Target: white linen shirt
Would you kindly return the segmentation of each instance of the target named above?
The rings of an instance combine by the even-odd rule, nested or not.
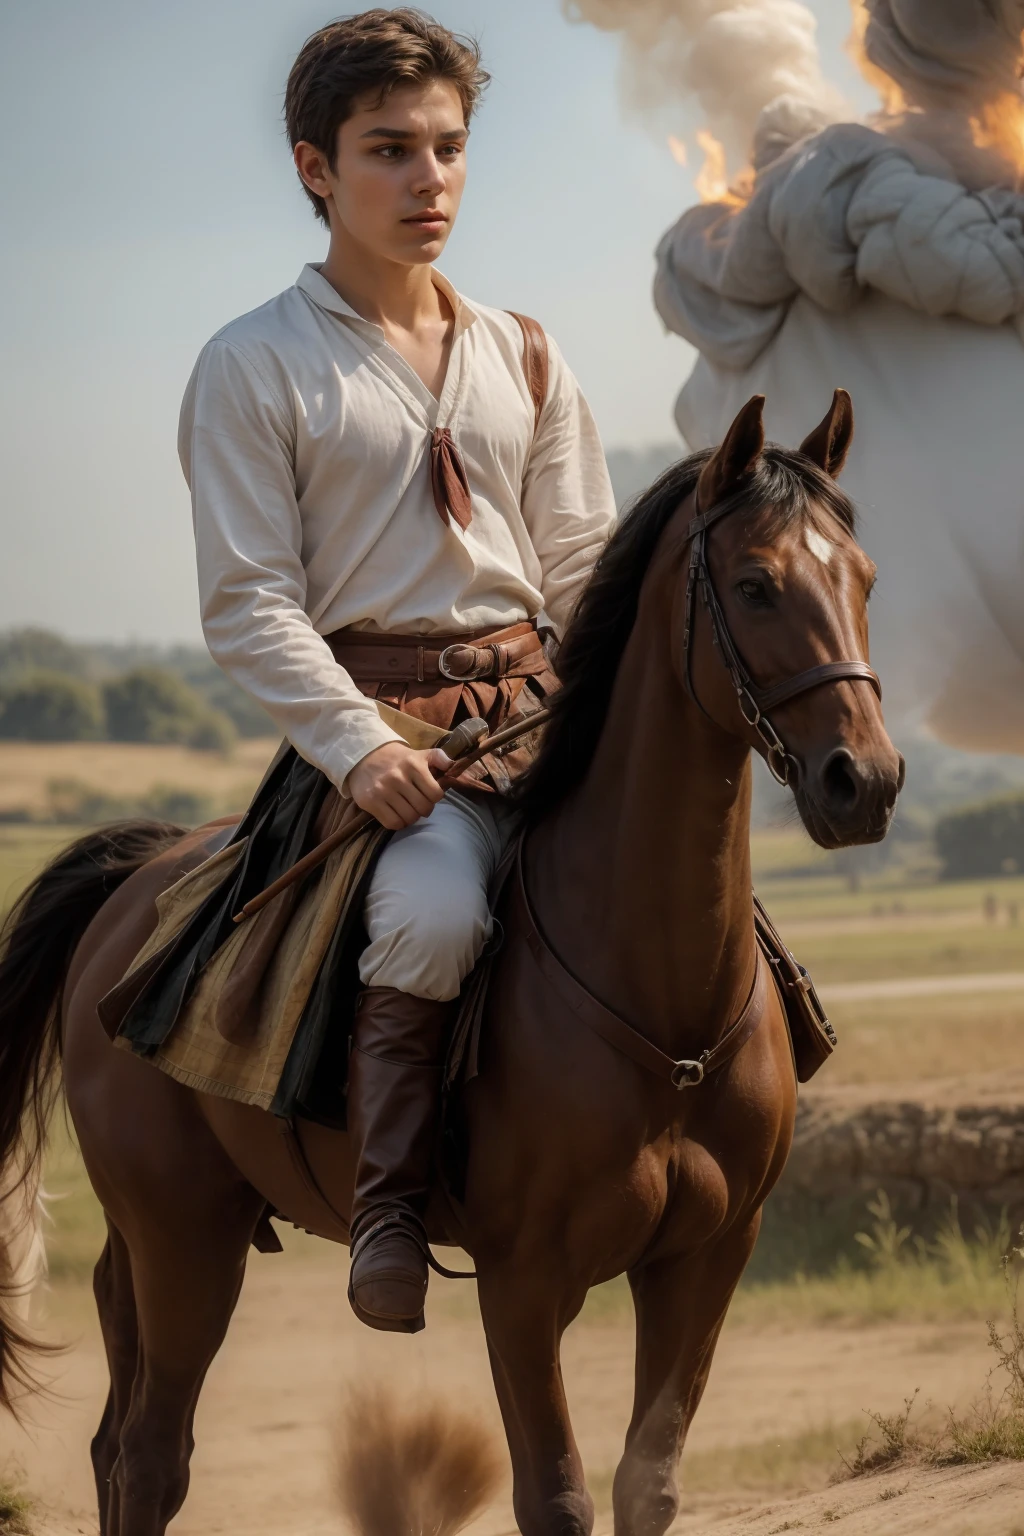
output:
[[[323,636],[345,627],[426,635],[504,626],[545,614],[560,632],[614,523],[614,500],[597,428],[575,379],[550,339],[550,382],[538,429],[522,363],[523,341],[517,322],[506,313],[466,303],[437,272],[433,280],[452,305],[456,319],[447,376],[438,401],[376,324],[359,317],[314,266],[307,266],[293,287],[222,329],[203,349],[186,390],[180,417],[179,455],[192,496],[202,622],[209,651],[224,671],[260,702],[298,751],[342,789],[348,773],[369,751],[398,738],[335,660]],[[448,426],[466,463],[474,515],[467,531],[443,524],[433,502],[428,459],[433,430]]]

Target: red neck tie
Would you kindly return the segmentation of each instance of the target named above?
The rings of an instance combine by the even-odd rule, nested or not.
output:
[[[472,519],[472,503],[466,467],[448,428],[437,428],[433,433],[430,458],[431,483],[435,507],[443,523],[448,527],[453,520],[465,532]]]

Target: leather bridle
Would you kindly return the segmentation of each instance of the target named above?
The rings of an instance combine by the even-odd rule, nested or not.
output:
[[[689,696],[707,718],[711,717],[696,694],[692,674],[692,640],[698,588],[710,619],[713,641],[730,675],[743,719],[755,730],[764,747],[767,765],[778,784],[789,785],[791,766],[797,765],[769,718],[768,712],[817,687],[839,681],[862,681],[870,684],[881,701],[882,691],[879,677],[866,661],[852,659],[821,664],[764,689],[755,682],[733,638],[715,588],[707,558],[707,533],[724,516],[741,508],[741,503],[728,500],[701,513],[695,492],[694,502],[696,514],[687,528],[687,539],[691,546],[687,584],[683,644],[684,679]]]

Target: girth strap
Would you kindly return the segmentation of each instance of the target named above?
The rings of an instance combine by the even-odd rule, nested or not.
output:
[[[709,1074],[728,1062],[755,1033],[764,1013],[767,994],[765,966],[760,950],[756,948],[755,973],[749,996],[739,1016],[715,1046],[707,1050],[696,1060],[676,1060],[661,1050],[591,994],[554,953],[541,931],[527,893],[522,858],[524,838],[520,838],[516,854],[517,894],[526,919],[525,930],[527,941],[539,970],[569,1009],[608,1044],[646,1070],[666,1081],[679,1090],[698,1085]]]

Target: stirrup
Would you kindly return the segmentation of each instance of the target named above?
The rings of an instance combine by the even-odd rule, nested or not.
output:
[[[360,1233],[350,1248],[350,1262],[354,1265],[358,1257],[373,1238],[390,1228],[404,1228],[417,1242],[429,1267],[441,1277],[449,1279],[477,1279],[476,1271],[457,1271],[446,1268],[434,1256],[431,1250],[424,1225],[418,1217],[403,1207],[393,1207],[385,1212]]]

